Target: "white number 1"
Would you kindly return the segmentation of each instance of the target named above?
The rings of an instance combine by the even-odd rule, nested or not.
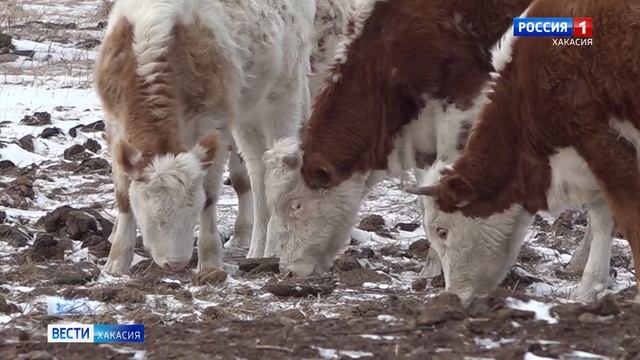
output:
[[[582,31],[582,35],[585,35],[586,33],[586,21],[583,20],[583,21],[578,24],[578,25],[581,29]]]

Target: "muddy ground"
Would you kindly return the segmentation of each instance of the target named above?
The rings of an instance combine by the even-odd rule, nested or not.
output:
[[[454,295],[442,294],[444,278],[421,279],[419,275],[429,248],[420,224],[420,212],[414,197],[403,194],[398,181],[389,180],[376,187],[362,206],[360,229],[329,274],[321,278],[291,279],[277,273],[277,260],[245,261],[242,251],[226,251],[226,272],[197,276],[193,271],[198,258],[195,253],[189,272],[166,274],[151,262],[138,240],[131,276],[113,277],[101,272],[110,248],[107,240],[115,214],[110,175],[110,159],[101,136],[105,121],[91,84],[91,67],[100,45],[109,2],[97,0],[67,0],[56,2],[29,0],[18,4],[0,3],[0,161],[0,359],[170,358],[385,359],[400,358],[433,359],[495,358],[500,359],[572,359],[591,358],[640,359],[640,306],[629,301],[635,294],[628,245],[622,240],[615,240],[610,294],[590,306],[567,301],[580,276],[564,270],[586,226],[584,213],[568,211],[557,218],[538,216],[512,272],[496,292],[464,309]],[[72,321],[87,323],[145,323],[145,344],[47,344],[46,324]],[[88,300],[92,315],[54,317],[47,314],[47,297]],[[227,241],[238,204],[230,186],[224,185],[219,206],[219,229]]]

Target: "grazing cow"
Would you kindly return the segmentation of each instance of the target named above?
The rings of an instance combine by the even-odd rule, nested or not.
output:
[[[490,101],[484,108],[462,154],[451,167],[439,166],[444,175],[435,185],[422,187],[415,192],[435,198],[439,210],[458,213],[457,227],[470,221],[461,215],[488,219],[499,216],[503,221],[502,228],[487,226],[485,231],[522,231],[526,218],[540,210],[554,210],[565,204],[574,205],[589,204],[593,238],[582,282],[577,295],[580,300],[591,300],[607,286],[596,282],[607,278],[614,220],[631,246],[636,269],[640,269],[640,173],[637,154],[640,144],[640,7],[637,1],[629,0],[537,0],[530,7],[527,17],[593,17],[594,28],[593,44],[585,46],[556,46],[551,38],[508,38],[501,51],[503,61],[488,94]],[[456,250],[456,261],[459,265],[471,258],[484,256],[491,262],[510,261],[494,251],[494,247],[506,245],[487,241],[491,237],[485,237]],[[445,237],[442,242],[456,244],[458,240]],[[473,291],[478,284],[464,284],[468,291]],[[462,266],[460,272],[473,270]],[[636,272],[636,278],[640,285],[640,273]],[[508,244],[515,249],[521,244]]]
[[[141,229],[144,243],[157,265],[174,272],[186,266],[193,253],[193,228],[200,217],[198,270],[221,267],[221,244],[216,226],[216,205],[227,148],[235,143],[247,169],[253,196],[254,224],[251,236],[253,255],[262,256],[269,217],[264,198],[264,171],[263,154],[274,141],[297,133],[310,101],[307,75],[311,50],[310,42],[316,5],[313,1],[287,0],[256,1],[250,0],[225,1],[219,0],[119,0],[114,5],[96,68],[97,88],[108,119],[108,137],[114,160],[113,168],[118,214],[106,271],[118,273],[127,272],[132,260],[137,224]],[[239,159],[231,169],[242,168]],[[246,193],[250,186],[245,182],[243,187]]]
[[[326,75],[338,45],[338,41],[346,28],[346,15],[351,3],[357,0],[316,0],[316,9],[311,43],[313,46],[310,60],[309,89],[311,97],[315,96]],[[225,248],[247,248],[252,244],[256,246],[250,248],[247,257],[275,256],[274,249],[265,249],[262,254],[256,247],[259,244],[250,242],[251,225],[253,218],[245,219],[245,215],[253,215],[246,211],[239,211],[236,221],[234,236],[225,244]],[[250,193],[246,190],[250,185],[245,179],[245,175],[236,171],[235,180],[232,173],[231,181],[236,191],[242,191],[250,196],[240,197],[240,210],[244,208],[252,208]],[[248,231],[246,226],[239,227],[238,225],[249,224]],[[235,156],[232,161],[240,158]],[[239,189],[235,186],[239,183]],[[243,231],[238,234],[238,230]]]
[[[361,200],[371,187],[387,174],[397,175],[414,167],[424,168],[436,159],[447,160],[456,156],[484,101],[475,99],[489,78],[491,67],[490,49],[510,25],[513,17],[521,14],[530,0],[497,0],[489,2],[434,0],[363,1],[351,15],[347,32],[323,89],[314,100],[313,111],[300,144],[297,139],[282,140],[265,154],[268,193],[267,202],[274,213],[269,232],[278,239],[281,267],[302,276],[326,271],[342,246],[356,217]]]

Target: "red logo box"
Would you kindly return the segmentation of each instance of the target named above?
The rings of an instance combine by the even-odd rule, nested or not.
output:
[[[593,25],[592,18],[573,18],[573,37],[592,37]]]

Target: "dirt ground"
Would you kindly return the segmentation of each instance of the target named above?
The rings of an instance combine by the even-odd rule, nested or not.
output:
[[[565,212],[558,218],[538,215],[515,266],[497,291],[464,309],[455,295],[443,293],[444,278],[422,279],[419,274],[430,246],[420,225],[420,210],[414,198],[403,193],[397,180],[388,180],[377,186],[363,204],[357,235],[324,278],[290,279],[278,273],[277,259],[245,260],[242,251],[225,252],[226,273],[195,274],[196,252],[188,271],[176,274],[165,273],[151,262],[138,239],[131,276],[113,277],[101,272],[110,248],[108,238],[115,214],[109,155],[101,135],[104,130],[103,116],[91,83],[91,67],[100,45],[109,3],[101,0],[67,0],[55,2],[32,0],[0,3],[0,163],[0,359],[265,359],[492,359],[585,359],[589,358],[640,359],[640,305],[629,301],[636,295],[627,242],[617,239],[614,245],[610,294],[591,305],[578,304],[567,301],[580,276],[564,270],[587,225],[583,212]],[[46,324],[75,321],[85,323],[145,323],[144,344],[47,344]],[[58,317],[47,315],[47,298],[85,299],[93,314]],[[225,185],[219,203],[219,230],[228,241],[238,203],[230,186]]]

